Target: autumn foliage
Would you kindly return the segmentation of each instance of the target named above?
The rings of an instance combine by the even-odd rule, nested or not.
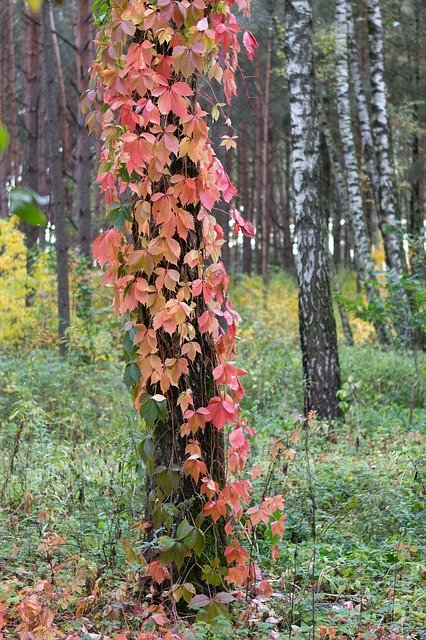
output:
[[[158,557],[150,558],[144,570],[154,584],[168,584],[176,602],[182,598],[194,606],[208,606],[230,600],[217,593],[223,586],[252,588],[257,581],[264,592],[268,591],[248,550],[252,528],[260,522],[268,524],[272,519],[276,538],[283,536],[283,520],[274,518],[283,507],[282,497],[264,498],[260,505],[245,511],[251,500],[251,482],[237,475],[244,469],[249,451],[247,436],[254,433],[240,413],[243,388],[240,379],[246,372],[235,365],[235,340],[239,318],[227,295],[228,277],[220,255],[225,236],[212,211],[220,198],[228,202],[237,193],[210,143],[206,112],[198,100],[201,84],[204,92],[211,82],[222,83],[228,103],[236,92],[235,75],[238,63],[240,25],[232,12],[233,0],[211,3],[206,0],[177,2],[164,0],[152,4],[138,0],[116,0],[99,20],[101,28],[96,40],[99,52],[92,71],[94,86],[85,99],[88,125],[99,132],[103,142],[102,161],[98,181],[105,196],[110,227],[93,242],[94,257],[105,270],[105,282],[114,289],[114,310],[125,318],[126,381],[131,389],[135,406],[150,428],[180,419],[178,437],[184,440],[184,457],[180,468],[162,469],[158,474],[169,474],[161,486],[163,499],[172,497],[177,484],[189,481],[200,499],[201,511],[198,515],[173,512],[171,520],[165,516],[157,522],[166,528],[168,535],[160,538]],[[227,482],[221,481],[224,469],[214,476],[215,461],[205,459],[205,437],[207,429],[222,433],[228,427]],[[208,595],[196,596],[194,586],[180,583],[179,569],[189,556],[199,556]],[[229,537],[229,545],[209,556],[205,547],[206,532],[219,521]],[[197,401],[192,387],[204,360],[211,360],[203,371],[208,379]],[[250,60],[258,43],[248,31],[242,37]],[[251,235],[252,228],[236,213],[236,230]],[[155,523],[162,508],[157,495],[156,506],[150,508]],[[249,8],[246,0],[239,0],[238,8],[248,14]],[[155,474],[149,455],[145,449],[147,470]],[[235,141],[226,135],[222,141],[226,148]],[[221,105],[213,104],[213,114]]]

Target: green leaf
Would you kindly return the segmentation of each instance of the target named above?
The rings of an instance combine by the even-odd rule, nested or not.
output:
[[[3,152],[7,150],[9,142],[9,134],[6,126],[1,122],[0,123],[0,152]]]
[[[132,387],[134,383],[139,382],[141,374],[139,367],[136,362],[132,362],[127,364],[125,370],[123,378],[124,383],[128,388]]]
[[[194,531],[194,527],[188,523],[187,519],[185,518],[179,525],[177,529],[176,536],[178,540],[183,540],[190,534]]]
[[[22,221],[35,226],[45,226],[47,222],[46,218],[42,211],[36,206],[35,202],[45,204],[46,200],[37,194],[31,189],[25,188],[16,188],[11,190],[10,195],[10,213],[19,217]]]
[[[132,216],[128,208],[123,204],[119,203],[115,203],[111,205],[108,214],[108,216],[114,226],[121,232],[123,231],[124,225],[126,221],[132,221]]]

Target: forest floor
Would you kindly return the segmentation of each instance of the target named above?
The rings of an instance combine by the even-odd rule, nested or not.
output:
[[[283,493],[286,499],[287,528],[278,559],[271,561],[271,540],[260,534],[256,551],[262,570],[268,575],[275,592],[266,602],[256,602],[249,622],[231,624],[227,619],[219,620],[214,629],[200,623],[196,629],[199,640],[222,640],[232,634],[238,638],[319,638],[426,639],[426,561],[425,358],[394,349],[385,351],[369,343],[340,347],[343,387],[340,395],[342,418],[333,425],[314,420],[302,432],[292,460],[285,460],[272,478],[271,493]],[[126,540],[137,545],[144,508],[144,471],[136,451],[142,431],[124,386],[118,352],[87,361],[78,350],[63,362],[51,348],[0,356],[0,477],[0,639],[33,638],[25,633],[31,628],[35,638],[84,640],[129,639],[140,622],[141,604],[137,574]],[[271,438],[289,438],[299,423],[303,394],[294,289],[286,280],[274,278],[266,307],[257,280],[243,280],[235,287],[234,304],[244,318],[238,357],[248,372],[244,405],[247,418],[256,430],[249,466],[268,466]],[[354,323],[359,340],[368,340],[368,326]]]

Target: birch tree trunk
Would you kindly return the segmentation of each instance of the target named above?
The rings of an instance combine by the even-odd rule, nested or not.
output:
[[[322,418],[333,419],[338,415],[337,391],[340,385],[340,379],[336,332],[330,285],[327,270],[327,253],[325,247],[325,225],[321,194],[320,149],[318,105],[315,88],[312,39],[313,33],[311,0],[285,0],[285,10],[287,71],[289,88],[292,137],[292,164],[295,230],[297,246],[296,266],[299,285],[299,319],[304,376],[306,381],[305,402],[305,412],[315,410]]]
[[[378,173],[370,118],[360,70],[359,57],[353,20],[352,0],[347,0],[347,18],[349,67],[356,99],[360,138],[361,144],[365,159],[365,164],[372,190],[376,210],[378,211],[380,205],[379,192],[379,175]]]
[[[394,185],[394,172],[390,141],[390,127],[387,104],[386,86],[384,75],[384,65],[383,32],[380,0],[367,0],[367,17],[369,38],[370,70],[372,93],[371,97],[372,111],[372,131],[377,160],[377,164],[379,179],[379,220],[384,241],[387,260],[390,269],[394,271],[395,276],[400,277],[406,270],[405,258],[399,236],[395,229],[397,222],[397,203]]]
[[[43,46],[43,87],[46,99],[46,109],[47,123],[46,132],[49,167],[51,208],[55,229],[57,264],[56,264],[58,288],[58,322],[59,348],[61,355],[65,355],[67,350],[67,338],[66,334],[70,321],[69,284],[68,275],[68,247],[66,227],[66,216],[64,186],[63,185],[61,147],[61,124],[58,77],[51,22],[52,9],[50,0],[44,0],[41,16],[41,31]]]
[[[349,88],[348,49],[347,24],[347,0],[336,0],[336,46],[337,68],[337,107],[347,186],[349,209],[354,237],[354,247],[357,269],[361,280],[365,288],[368,302],[376,309],[374,324],[379,342],[386,343],[390,340],[385,327],[380,318],[380,312],[382,305],[380,293],[374,271],[374,265],[371,253],[371,248],[364,216],[359,173],[356,155],[356,151],[351,121]]]

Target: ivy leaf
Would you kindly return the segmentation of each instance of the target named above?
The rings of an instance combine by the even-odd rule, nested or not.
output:
[[[210,599],[208,596],[201,594],[197,594],[199,595],[194,596],[189,603],[189,607],[191,608],[198,609],[202,608],[206,606],[210,603]]]
[[[132,362],[127,364],[125,370],[123,378],[124,383],[128,388],[132,387],[134,383],[139,382],[141,375],[140,369],[136,362]]]
[[[126,221],[132,221],[132,216],[128,207],[124,204],[119,203],[115,203],[110,206],[108,216],[114,226],[121,232],[123,231],[124,225]]]
[[[177,529],[176,536],[178,540],[183,540],[190,534],[194,531],[194,527],[188,523],[187,519],[185,518],[179,525]]]

